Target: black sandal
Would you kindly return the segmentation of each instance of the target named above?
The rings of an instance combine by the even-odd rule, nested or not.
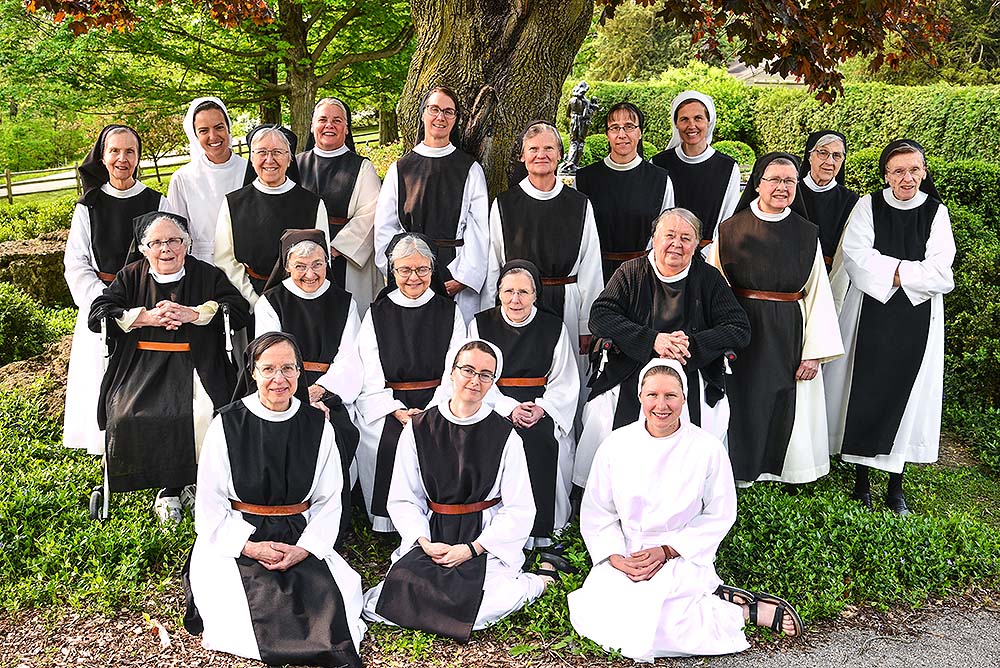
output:
[[[714,594],[724,601],[737,605],[749,605],[755,601],[755,597],[752,592],[736,587],[722,584],[715,590]],[[743,601],[734,600],[739,596]]]
[[[799,637],[804,631],[803,621],[793,606],[782,598],[768,594],[761,593],[753,595],[755,600],[749,604],[749,620],[752,624],[757,625],[758,603],[770,603],[775,605],[772,623],[768,628],[777,632],[782,632],[784,620],[786,613],[794,624],[795,634],[785,634],[791,637]]]
[[[560,571],[547,568],[536,567],[528,571],[528,572],[535,575],[552,578],[554,581],[559,582],[562,578],[562,574]]]
[[[537,565],[544,562],[549,564],[557,570],[566,573],[576,573],[577,569],[565,558],[557,554],[553,554],[548,552],[540,551],[537,555]]]

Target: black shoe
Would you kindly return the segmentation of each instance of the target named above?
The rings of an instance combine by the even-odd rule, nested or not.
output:
[[[872,510],[873,508],[870,491],[859,492],[855,491],[857,492],[852,493],[851,498],[857,501],[867,508],[868,510]]]
[[[540,565],[544,562],[552,565],[557,570],[566,573],[575,573],[577,569],[566,559],[561,556],[547,552],[538,552],[537,557],[537,565]]]
[[[885,500],[887,506],[891,511],[900,516],[906,516],[911,514],[906,504],[904,496],[901,494],[897,496],[887,496]]]

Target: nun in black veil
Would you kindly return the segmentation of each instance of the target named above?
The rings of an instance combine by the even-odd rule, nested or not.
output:
[[[819,237],[826,266],[829,271],[847,219],[858,200],[858,194],[844,186],[847,149],[844,135],[833,130],[820,130],[810,134],[806,143],[804,158],[799,172],[801,186],[800,191],[807,214],[807,218],[819,227]]]

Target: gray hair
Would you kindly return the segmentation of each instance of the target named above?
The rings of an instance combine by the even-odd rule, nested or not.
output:
[[[107,131],[102,140],[101,152],[103,153],[109,139],[120,134],[128,134],[135,138],[137,146],[138,147],[141,142],[139,136],[132,128],[125,126],[120,126]]]
[[[153,220],[145,229],[140,240],[140,252],[145,256],[148,251],[146,245],[148,241],[151,228],[158,223],[165,220],[171,224],[179,233],[179,237],[183,239],[184,243],[185,253],[190,250],[191,240],[189,233],[184,230],[170,215],[164,215],[153,218]]]
[[[348,118],[348,112],[344,105],[341,101],[331,97],[326,97],[319,100],[314,107],[312,118],[315,121],[316,114],[322,105],[334,105],[341,109],[344,114],[345,122]]]
[[[303,240],[292,245],[288,250],[284,259],[286,266],[292,256],[301,257],[309,256],[318,250],[325,253],[324,249],[318,244],[310,240]]]
[[[389,258],[389,268],[392,269],[396,261],[416,253],[429,260],[432,270],[435,266],[435,258],[428,244],[422,239],[413,235],[406,235],[399,240],[393,248]]]
[[[525,132],[521,140],[520,156],[523,157],[524,151],[524,142],[547,131],[552,135],[558,148],[561,158],[564,153],[564,148],[562,139],[556,127],[546,122],[538,122],[531,125]]]
[[[260,141],[267,137],[277,137],[284,146],[290,155],[291,151],[291,148],[289,140],[281,130],[275,127],[270,127],[259,131],[253,135],[251,142],[251,151],[257,146]]]
[[[503,274],[500,280],[501,282],[509,276],[516,275],[524,275],[528,277],[534,284],[534,278],[531,273],[526,268],[520,267],[514,267]]]
[[[815,143],[810,152],[814,151],[819,148],[834,142],[839,142],[844,144],[844,150],[846,154],[846,145],[843,139],[839,136],[831,132],[820,137]]]
[[[682,207],[674,207],[662,211],[653,222],[652,231],[654,235],[661,222],[665,222],[669,217],[676,217],[681,219],[690,225],[694,230],[698,239],[701,239],[701,228],[702,224],[700,220],[694,213],[687,209]]]
[[[764,169],[766,171],[767,167],[774,165],[778,165],[787,166],[791,167],[797,170],[798,168],[793,161],[787,158],[783,157],[778,157],[770,161]]]

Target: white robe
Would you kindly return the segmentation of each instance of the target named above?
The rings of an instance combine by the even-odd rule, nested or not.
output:
[[[224,200],[220,208],[215,235],[215,264],[221,269],[249,303],[252,312],[259,297],[253,288],[243,263],[236,260],[233,237],[233,223],[228,200]],[[264,194],[277,195],[290,191],[296,186],[295,182],[288,178],[279,186],[271,187],[264,184],[257,178],[252,183],[253,187]],[[315,229],[322,230],[329,244],[329,225],[325,204],[320,199],[317,210]],[[275,246],[279,244],[279,239],[274,239]]]
[[[358,350],[363,366],[363,380],[361,392],[355,404],[358,418],[356,422],[360,435],[356,459],[359,477],[368,514],[375,531],[388,532],[395,530],[391,519],[372,515],[371,510],[376,470],[376,459],[385,419],[397,419],[391,414],[396,410],[409,408],[394,398],[392,389],[387,387],[379,353],[379,343],[376,337],[370,309],[363,318],[358,336]],[[415,308],[425,305],[435,294],[428,288],[418,299],[409,299],[397,288],[386,296],[396,304],[405,308]],[[449,350],[465,339],[466,327],[461,311],[456,308]],[[444,381],[450,378],[450,369],[443,370],[442,385],[438,387],[429,405],[435,405],[444,395]]]
[[[713,568],[717,549],[736,520],[737,502],[731,466],[722,442],[698,427],[683,423],[679,430],[666,438],[652,438],[642,420],[614,431],[597,451],[581,506],[581,531],[594,565],[582,588],[568,595],[570,619],[577,632],[636,661],[653,662],[655,657],[723,654],[743,651],[749,646],[742,632],[744,621],[741,607],[724,601],[713,594],[722,581]],[[610,555],[627,556],[641,550],[667,544],[681,555],[669,561],[649,580],[635,583],[609,563]]]
[[[569,496],[572,485],[573,462],[575,453],[574,422],[580,390],[580,382],[576,360],[576,347],[572,343],[564,325],[558,342],[555,347],[544,393],[535,401],[553,420],[555,427],[555,436],[559,446],[557,465],[554,523],[555,530],[559,531],[568,523],[571,511]],[[494,382],[483,401],[493,406],[497,413],[506,417],[521,403],[505,395]],[[514,323],[503,314],[504,322],[513,327],[524,327],[532,322],[537,312],[533,306],[530,315],[521,323]],[[480,339],[477,322],[474,318],[469,325],[469,339]],[[552,541],[529,539],[527,547],[547,545]]]
[[[511,429],[500,463],[499,475],[486,498],[503,498],[501,503],[482,512],[482,532],[476,540],[485,551],[487,557],[483,599],[472,629],[480,630],[516,611],[542,594],[546,586],[541,577],[520,571],[524,561],[523,548],[534,520],[535,509],[521,438]],[[430,537],[429,519],[432,514],[427,504],[427,493],[422,480],[412,425],[408,423],[400,436],[387,506],[393,522],[401,536],[401,545],[391,556],[393,564],[416,546],[420,537]],[[450,410],[446,399],[438,404],[442,416],[454,424],[475,424],[489,415],[493,409],[484,402],[478,412],[468,418],[458,418]],[[364,616],[367,620],[393,624],[375,612],[383,582],[365,593]]]
[[[864,293],[884,304],[901,289],[914,306],[931,300],[930,328],[921,364],[889,454],[876,456],[842,455],[842,460],[896,473],[902,472],[905,462],[932,463],[938,458],[943,387],[944,357],[944,314],[943,295],[955,288],[952,267],[956,250],[947,207],[940,205],[933,220],[924,261],[903,261],[883,255],[873,248],[874,234],[871,194],[860,199],[849,217],[834,264],[831,280],[834,286],[834,296],[840,311],[839,323],[846,350],[846,356],[825,366],[830,447],[832,453],[840,452],[845,426],[857,340],[857,331]],[[887,203],[894,208],[906,210],[918,207],[926,201],[927,194],[919,191],[911,200],[901,201],[893,197],[891,187],[883,191]],[[901,287],[893,287],[893,277],[898,265]]]
[[[243,187],[248,160],[233,152],[225,163],[219,164],[211,163],[203,153],[193,157],[191,162],[179,168],[171,177],[167,197],[172,211],[188,219],[192,243],[190,255],[214,265],[214,254],[216,230],[219,217],[219,211],[225,200],[226,195]]]
[[[254,526],[244,520],[241,512],[232,509],[230,500],[239,500],[233,484],[229,454],[221,418],[216,416],[209,428],[199,465],[195,520],[197,538],[191,555],[190,576],[192,592],[204,625],[202,644],[204,648],[260,660],[260,654],[251,621],[249,606],[236,559],[255,530]],[[307,525],[296,544],[325,562],[342,594],[350,633],[357,650],[367,627],[361,619],[362,593],[360,577],[333,548],[338,535],[341,511],[340,500],[343,481],[340,462],[332,426],[325,421],[312,488],[306,498],[311,507],[305,512]],[[302,403],[293,396],[289,410],[277,413],[265,408],[255,394],[241,400],[254,415],[271,422],[281,422],[293,418]]]
[[[575,351],[579,352],[579,337],[590,334],[589,324],[590,308],[603,289],[603,275],[600,243],[592,206],[588,200],[587,204],[580,249],[569,275],[577,276],[577,282],[565,285],[564,307],[562,317]],[[490,212],[489,223],[490,244],[487,275],[480,306],[481,311],[496,306],[497,284],[501,268],[507,261],[524,258],[507,257],[504,247],[503,227],[498,204],[495,199]],[[555,187],[549,191],[537,190],[526,176],[518,185],[525,193],[536,200],[545,201],[557,197],[565,186],[557,178]],[[576,361],[581,378],[585,378],[589,362],[587,357],[576,353]]]
[[[345,276],[345,289],[351,293],[361,315],[365,313],[375,296],[385,284],[384,278],[379,272],[375,262],[374,230],[375,212],[381,186],[381,182],[370,160],[365,158],[362,162],[351,196],[347,212],[348,223],[339,230],[330,245],[347,260]],[[312,150],[317,157],[326,158],[342,155],[350,150],[346,145],[332,151],[326,151],[314,146]]]
[[[454,279],[467,287],[454,297],[467,324],[479,309],[480,297],[486,275],[489,229],[488,223],[489,205],[487,185],[482,167],[477,161],[471,167],[463,190],[463,200],[455,238],[464,240],[464,244],[456,248],[456,258],[446,266]],[[394,236],[404,231],[398,216],[398,183],[397,166],[395,162],[388,168],[379,195],[375,213],[375,262],[384,276],[387,272],[386,249]],[[414,152],[426,157],[440,158],[449,155],[457,149],[451,144],[441,148],[433,148],[421,143],[413,148]]]
[[[74,210],[64,256],[64,276],[78,311],[75,323],[68,372],[63,444],[67,447],[86,449],[89,454],[102,455],[105,449],[105,437],[97,422],[97,407],[101,384],[104,374],[104,351],[100,334],[91,332],[87,323],[92,302],[106,287],[104,282],[97,277],[97,266],[92,244],[92,235],[89,208],[78,203]],[[107,183],[101,186],[102,192],[119,199],[126,199],[137,195],[147,188],[142,182],[138,181],[128,190],[119,190]],[[170,211],[170,206],[166,198],[160,197],[160,211]]]

